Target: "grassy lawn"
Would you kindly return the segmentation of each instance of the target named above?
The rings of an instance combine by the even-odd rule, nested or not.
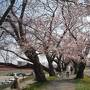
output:
[[[85,78],[80,80],[76,80],[76,89],[74,90],[90,90],[90,77],[89,76],[85,76]]]
[[[35,82],[37,83],[32,84],[22,90],[41,90],[47,86],[48,82],[43,82],[45,83],[39,82]]]
[[[44,82],[37,82],[33,84],[28,85],[27,87],[22,90],[46,90],[47,85],[48,87],[49,81],[54,80],[58,79],[56,78],[58,77],[48,77],[48,81]]]

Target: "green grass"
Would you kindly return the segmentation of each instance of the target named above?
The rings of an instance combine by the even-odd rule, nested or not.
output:
[[[76,89],[74,90],[90,90],[90,77],[89,76],[85,76],[85,78],[80,80],[81,79],[76,80]]]
[[[55,80],[57,80],[57,77],[55,76],[51,76],[47,78],[48,81]]]
[[[47,87],[49,83],[49,81],[58,79],[54,76],[46,78],[49,80],[45,82],[37,82],[33,84],[29,85],[25,88],[22,90],[46,90]]]
[[[48,82],[37,82],[33,84],[32,84],[22,90],[41,90],[47,86]]]

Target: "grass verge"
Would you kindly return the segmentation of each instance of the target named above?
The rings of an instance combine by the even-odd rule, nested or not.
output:
[[[74,90],[90,90],[90,77],[89,76],[85,76],[85,78],[83,79],[79,79],[75,81],[76,85],[76,89]]]
[[[47,86],[48,82],[37,82],[29,85],[25,88],[22,90],[41,90]]]
[[[48,90],[46,89],[49,83],[49,81],[58,79],[54,76],[52,77],[48,77],[47,79],[49,80],[45,82],[37,82],[29,85],[25,88],[22,90]]]
[[[28,76],[20,80],[20,84],[21,83],[25,81],[30,80],[32,79],[33,81],[33,76]]]

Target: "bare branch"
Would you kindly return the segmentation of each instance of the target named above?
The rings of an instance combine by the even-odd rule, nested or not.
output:
[[[68,30],[66,29],[63,33],[58,42],[56,46],[56,48],[59,47],[59,46],[61,42]]]
[[[11,3],[7,9],[2,17],[1,16],[0,23],[0,27],[2,25],[6,17],[12,8],[15,2],[15,0],[11,0]]]
[[[0,39],[4,33],[4,32],[3,30],[0,36]]]
[[[6,49],[5,49],[2,47],[0,47],[0,49],[6,51],[10,52],[14,54],[20,58],[27,61],[30,61],[30,59],[27,59],[19,55],[13,51]]]
[[[20,18],[21,20],[23,18],[26,5],[27,5],[27,0],[23,0],[22,8]]]
[[[8,30],[4,27],[0,27],[0,28],[4,30],[12,36],[12,37],[16,38],[15,35]]]
[[[22,25],[23,21],[23,18],[25,10],[27,4],[27,0],[23,0],[21,13],[20,17],[18,21],[19,27],[20,39],[24,41],[26,39],[24,35],[25,35],[25,31],[24,31],[22,26],[23,24]]]
[[[66,29],[68,30],[71,35],[75,40],[76,42],[77,40],[77,39],[71,31],[70,32],[69,23],[68,25],[65,17],[64,14],[64,4],[62,7],[62,14],[64,21]]]
[[[14,31],[14,33],[15,33],[18,40],[20,39],[20,35],[19,34],[18,29],[14,22],[12,21],[10,16],[8,16],[8,19],[7,19]]]

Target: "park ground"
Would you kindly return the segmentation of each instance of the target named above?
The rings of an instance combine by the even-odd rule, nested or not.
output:
[[[85,71],[85,75],[84,79],[78,80],[80,79],[76,80],[74,79],[75,75],[70,75],[69,79],[68,77],[67,79],[64,73],[63,76],[64,77],[50,77],[46,78],[49,80],[47,82],[43,83],[41,83],[35,82],[33,78],[29,78],[20,83],[20,86],[22,90],[90,90],[90,69],[86,69]],[[2,90],[10,90],[10,87],[6,88]]]
[[[90,90],[90,69],[88,68],[87,67],[85,71],[85,75],[84,79],[80,79],[76,80],[74,78],[75,76],[74,75],[70,75],[69,79],[68,77],[67,79],[64,74],[63,77],[59,78],[55,77],[50,77],[48,78],[48,82],[44,83],[37,83],[37,82],[33,84],[29,84],[25,89],[22,90]]]
[[[28,87],[22,90],[90,90],[90,77],[86,76],[85,77],[85,78],[80,80],[78,79],[79,80],[69,79],[55,80],[53,80],[53,79],[46,83],[36,83],[26,86]]]

